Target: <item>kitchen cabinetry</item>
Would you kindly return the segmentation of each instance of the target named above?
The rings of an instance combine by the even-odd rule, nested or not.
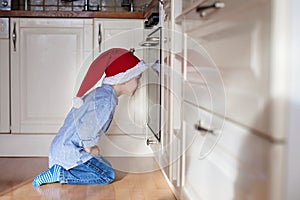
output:
[[[184,140],[183,149],[187,150],[184,156],[183,177],[183,187],[181,195],[183,199],[219,199],[282,199],[282,183],[283,172],[282,164],[284,160],[283,154],[285,145],[273,143],[258,136],[250,130],[215,115],[191,104],[185,102],[183,105],[183,123],[182,132]],[[214,133],[195,129],[199,124],[196,119],[200,119],[204,122],[201,126],[205,129],[212,129]],[[223,126],[219,129],[213,129],[219,125]]]
[[[135,50],[134,54],[141,59],[143,59],[143,50],[138,44],[143,40],[144,28],[143,20],[135,19],[94,19],[94,55],[95,59],[101,52],[114,47],[127,49],[134,48]],[[143,85],[144,78],[140,81],[142,81],[141,86],[133,97],[129,97],[125,95],[119,96],[119,102],[115,112],[114,118],[110,127],[109,132],[113,134],[127,133],[134,134],[144,134],[145,117],[146,110],[145,101],[144,101],[146,93],[145,88]]]
[[[9,97],[9,29],[8,31],[9,19],[7,18],[0,18],[0,133],[9,133],[10,131],[10,117],[9,108],[10,110]]]
[[[91,39],[93,34],[93,19],[59,19],[15,18],[11,18],[10,26],[11,44],[10,42],[11,57],[11,133],[56,133],[62,124],[65,116],[71,107],[71,100],[74,95],[74,87],[81,64],[85,58],[92,50],[93,43]]]
[[[94,45],[95,49],[94,53],[95,57],[100,53],[110,48],[116,47],[128,49],[131,48],[135,48],[136,50],[135,54],[139,57],[143,56],[142,50],[138,44],[143,40],[144,24],[144,20],[134,19],[94,19]]]
[[[287,84],[285,77],[287,68],[277,63],[277,57],[284,58],[278,52],[279,46],[278,42],[285,38],[279,28],[285,29],[281,23],[275,23],[282,12],[279,1],[273,2],[266,0],[240,1],[187,1],[179,6],[173,2],[172,6],[181,13],[176,19],[172,27],[172,31],[178,31],[177,25],[182,27],[181,39],[174,41],[172,50],[175,55],[171,56],[171,66],[173,71],[181,72],[175,66],[182,67],[183,80],[172,75],[170,78],[182,83],[182,94],[181,125],[179,130],[174,117],[170,120],[173,124],[169,143],[176,142],[175,152],[170,150],[170,155],[178,155],[177,160],[170,164],[171,174],[168,178],[174,189],[177,196],[183,199],[284,199],[284,177],[286,138],[286,121],[287,105],[281,100],[286,99]],[[182,52],[175,47],[183,40]],[[175,99],[171,100],[171,104],[175,104]],[[175,108],[169,110],[175,113]]]
[[[95,57],[103,51],[112,47],[135,48],[137,57],[142,58],[143,52],[137,44],[143,40],[143,20],[121,19],[89,19],[33,18],[10,18],[10,42],[1,39],[1,104],[1,131],[14,134],[1,134],[1,155],[10,156],[38,155],[43,156],[47,155],[49,146],[55,134],[61,126],[67,113],[71,107],[71,100],[77,91],[88,67]],[[132,156],[151,154],[145,145],[145,97],[146,93],[144,85],[146,80],[142,78],[139,88],[134,97],[120,97],[114,120],[109,131],[109,137],[100,141],[102,155],[110,156]],[[9,60],[3,61],[2,56],[10,59],[10,77],[9,74]],[[10,51],[10,55],[2,53],[3,48]],[[98,39],[101,39],[100,44],[101,48],[99,52]],[[9,96],[9,85],[11,92]],[[9,141],[9,146],[5,144]],[[7,99],[11,96],[11,100]],[[13,148],[17,146],[21,148]]]
[[[223,102],[212,102],[216,96],[212,96],[216,86],[210,84],[210,78],[215,78],[211,83],[215,84],[217,78],[224,83],[224,100],[226,105],[226,109],[214,110],[217,114],[224,115],[229,118],[261,133],[269,137],[280,139],[284,138],[284,129],[275,128],[269,120],[272,115],[272,112],[281,115],[285,113],[280,107],[274,106],[274,102],[271,91],[273,78],[270,69],[271,44],[270,19],[271,15],[270,6],[270,2],[265,0],[260,1],[230,2],[224,1],[226,7],[210,12],[216,12],[203,17],[193,9],[184,16],[184,28],[188,38],[192,38],[196,41],[187,40],[187,57],[190,62],[188,68],[193,65],[195,72],[187,68],[187,79],[193,79],[191,86],[195,91],[199,91],[200,87],[209,84],[210,90],[205,92],[207,101],[200,104],[207,109],[213,109],[213,104],[220,104]],[[187,100],[195,104],[199,104],[195,100],[202,100],[204,95],[200,92],[196,92],[194,98],[192,93],[186,93]],[[203,55],[202,48],[211,58],[211,63],[199,63],[195,57]],[[213,4],[214,1],[209,1],[199,5],[198,8]],[[215,77],[211,77],[214,69]],[[209,12],[209,10],[201,12]]]

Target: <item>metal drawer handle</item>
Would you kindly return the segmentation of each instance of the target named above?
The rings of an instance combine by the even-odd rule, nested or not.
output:
[[[201,17],[205,17],[207,13],[205,11],[208,9],[218,9],[223,8],[225,7],[225,3],[220,1],[217,1],[212,4],[207,6],[199,6],[196,8],[196,12],[198,12],[199,13]]]
[[[195,129],[203,133],[203,135],[207,133],[209,133],[215,135],[215,131],[212,129],[210,129],[203,127],[202,121],[200,119],[197,125],[196,123],[195,126],[194,124]]]
[[[156,144],[158,142],[156,140],[148,139],[146,141],[147,146],[149,146],[151,144]]]

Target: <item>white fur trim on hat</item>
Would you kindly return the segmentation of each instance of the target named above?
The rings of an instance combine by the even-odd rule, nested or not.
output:
[[[76,108],[80,108],[82,106],[83,102],[83,100],[79,97],[73,97],[72,100],[72,107]]]
[[[146,64],[142,59],[137,65],[132,68],[127,70],[127,71],[119,73],[113,76],[107,77],[105,77],[102,83],[110,85],[115,85],[124,83],[130,80],[135,77],[136,77],[142,73],[147,69],[147,65]]]

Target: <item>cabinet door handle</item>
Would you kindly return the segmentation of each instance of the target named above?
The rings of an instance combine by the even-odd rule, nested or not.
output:
[[[102,37],[101,24],[99,24],[98,27],[98,42],[99,52],[101,52],[101,49]]]
[[[196,124],[194,125],[195,129],[203,133],[204,134],[209,133],[215,135],[215,131],[212,129],[207,128],[203,127],[201,120],[199,120],[198,124]]]
[[[225,3],[220,1],[217,1],[213,3],[213,4],[205,6],[199,6],[196,8],[196,12],[198,12],[199,13],[201,17],[205,17],[207,13],[206,14],[206,10],[211,9],[218,9],[223,8],[225,7]]]
[[[13,47],[14,51],[16,51],[16,43],[17,39],[16,26],[16,22],[14,22],[13,33],[12,33]]]

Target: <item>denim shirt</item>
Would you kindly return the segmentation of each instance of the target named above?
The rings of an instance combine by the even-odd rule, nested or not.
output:
[[[52,142],[49,153],[49,167],[57,164],[68,170],[69,169],[79,165],[87,161],[93,157],[93,155],[84,151],[84,148],[88,148],[97,145],[99,138],[104,134],[105,134],[112,120],[115,108],[118,102],[117,95],[111,86],[104,84],[102,86],[93,90],[83,97],[84,104],[79,109],[73,108],[71,109],[66,118],[63,125]]]

